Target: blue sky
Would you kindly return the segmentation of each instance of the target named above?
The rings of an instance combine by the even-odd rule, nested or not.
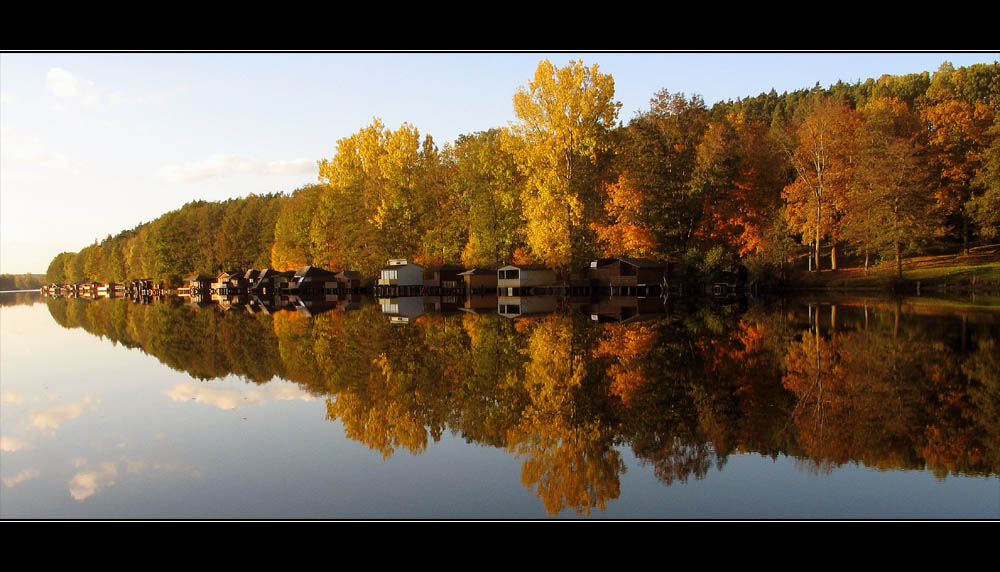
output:
[[[513,120],[512,95],[532,79],[538,60],[547,59],[558,66],[577,58],[614,76],[622,122],[648,108],[649,100],[659,89],[701,95],[708,105],[776,89],[779,93],[842,80],[852,82],[882,75],[934,71],[946,59],[957,67],[1000,60],[1000,53],[826,53],[602,53],[294,54],[146,54],[0,53],[0,273],[44,272],[53,256],[63,251],[76,251],[96,240],[153,219],[194,199],[219,200],[255,193],[288,192],[317,180],[316,160],[332,157],[336,141],[366,126],[377,115],[393,130],[406,121],[433,138],[439,147],[463,134],[506,125]]]

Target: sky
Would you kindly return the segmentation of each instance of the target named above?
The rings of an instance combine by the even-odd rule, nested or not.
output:
[[[439,148],[463,134],[505,126],[515,121],[512,99],[517,89],[530,83],[539,60],[547,59],[558,67],[578,59],[613,76],[623,123],[649,107],[649,100],[660,90],[701,96],[707,105],[775,90],[779,93],[820,85],[935,70],[946,60],[958,67],[1000,60],[1000,52],[942,53],[529,53],[0,53],[0,273],[44,273],[55,254],[77,250],[196,200],[223,200],[255,193],[289,192],[317,181],[317,160],[333,157],[337,140],[355,133],[378,117],[393,131],[405,122],[432,136]]]

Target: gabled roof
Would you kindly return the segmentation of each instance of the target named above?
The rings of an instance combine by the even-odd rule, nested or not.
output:
[[[427,269],[428,272],[435,272],[457,270],[464,270],[464,268],[459,266],[451,265],[441,265],[432,267]]]
[[[592,261],[590,267],[596,267],[600,267],[620,261],[635,267],[644,268],[660,268],[665,267],[666,264],[645,258],[619,257],[614,258],[605,258]]]
[[[336,273],[314,266],[302,266],[295,272],[295,276],[305,277],[326,276],[332,276]]]
[[[209,276],[200,273],[196,273],[191,275],[184,278],[185,281],[209,281],[213,279],[213,277]]]
[[[397,270],[401,268],[408,267],[414,267],[418,268],[422,270],[425,269],[421,265],[414,263],[405,263],[403,264],[393,264],[382,267],[380,270]]]
[[[459,275],[482,275],[495,274],[496,270],[487,269],[481,268],[474,268],[464,272],[459,273]]]
[[[512,264],[499,268],[498,270],[510,269],[529,270],[553,270],[545,265],[539,264],[517,265]]]

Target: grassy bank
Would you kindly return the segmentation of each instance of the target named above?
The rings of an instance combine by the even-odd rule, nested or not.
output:
[[[870,267],[867,271],[862,267],[853,267],[817,272],[800,271],[791,275],[789,285],[794,288],[864,291],[889,291],[916,292],[919,283],[920,292],[963,291],[1000,292],[1000,244],[973,249],[968,255],[947,255],[914,257],[903,260],[903,281],[898,281],[895,260]]]

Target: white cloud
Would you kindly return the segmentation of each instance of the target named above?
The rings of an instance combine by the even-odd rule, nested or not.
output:
[[[17,96],[7,91],[0,90],[0,103],[5,105],[10,104],[16,104],[19,100]]]
[[[96,409],[98,402],[87,396],[83,402],[75,403],[59,406],[31,414],[31,423],[36,427],[42,429],[56,429],[64,422],[75,418],[87,411]]]
[[[10,124],[0,124],[0,153],[5,163],[12,161],[39,165],[48,169],[64,169],[79,172],[82,164],[71,160],[66,156],[51,149],[36,135],[26,135],[15,129]]]
[[[166,103],[173,99],[187,95],[187,89],[180,87],[169,90],[159,91],[146,91],[140,92],[133,89],[122,89],[108,92],[106,95],[107,106],[110,108],[116,108],[132,106],[158,105]]]
[[[257,159],[229,154],[214,154],[204,159],[186,163],[182,165],[167,165],[157,170],[154,175],[158,178],[172,182],[192,182],[219,176],[224,176],[241,172],[262,175],[283,175],[316,173],[316,162],[303,158],[288,160],[262,161]]]
[[[211,387],[199,384],[178,384],[164,393],[174,401],[181,402],[193,401],[212,405],[223,410],[231,410],[239,408],[264,404],[269,401],[280,401],[295,400],[310,401],[316,398],[293,385],[269,385],[259,389],[243,390],[236,388],[227,388]]]
[[[99,100],[98,92],[95,82],[78,77],[69,71],[59,67],[50,68],[46,76],[46,87],[55,96],[65,100],[75,101],[85,106],[92,107],[97,105]]]
[[[12,487],[18,484],[38,477],[41,473],[36,469],[26,469],[11,477],[5,477],[2,479],[5,486]]]

